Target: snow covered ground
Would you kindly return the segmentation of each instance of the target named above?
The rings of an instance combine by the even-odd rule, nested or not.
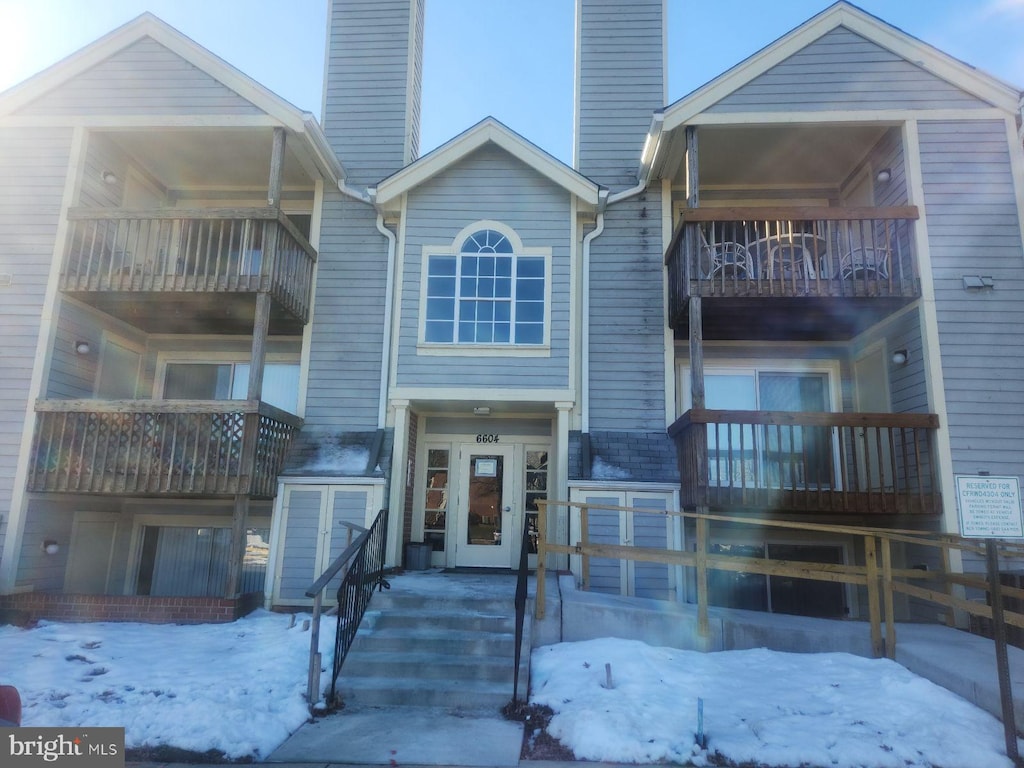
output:
[[[709,751],[737,762],[784,766],[805,764],[841,768],[879,767],[1010,768],[1004,753],[1002,727],[995,718],[892,662],[838,654],[800,655],[757,650],[705,654],[648,646],[635,641],[605,639],[549,646],[533,652],[532,699],[557,711],[548,730],[583,759],[634,762],[674,761],[705,765],[709,754],[694,747],[699,699],[703,701],[703,723]],[[217,749],[232,757],[264,758],[307,719],[304,694],[310,632],[302,630],[305,617],[260,612],[228,625],[177,626],[124,623],[66,624],[46,622],[31,630],[0,626],[0,684],[15,684],[23,694],[25,726],[124,726],[128,747],[167,745],[200,752]],[[334,619],[324,618],[321,651],[329,658]]]

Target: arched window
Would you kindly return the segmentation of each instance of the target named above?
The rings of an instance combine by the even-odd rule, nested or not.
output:
[[[492,228],[481,228],[464,237],[455,254],[429,255],[426,288],[426,309],[424,341],[434,343],[538,345],[545,342],[545,314],[547,261],[544,255],[528,255],[518,251],[508,236]]]

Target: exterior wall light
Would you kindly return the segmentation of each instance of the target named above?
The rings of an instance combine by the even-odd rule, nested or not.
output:
[[[890,168],[883,168],[878,171],[876,175],[876,181],[879,183],[886,183],[890,181],[892,177],[892,172]]]
[[[115,185],[118,181],[118,177],[113,171],[107,170],[102,170],[100,173],[100,178],[102,182],[109,185]]]
[[[54,540],[46,539],[41,543],[41,550],[47,555],[54,555],[58,553],[60,548],[58,543]]]
[[[902,366],[906,365],[909,359],[909,354],[908,350],[904,348],[905,349],[899,349],[893,352],[891,358],[893,365],[898,366]]]
[[[74,349],[76,354],[81,355],[88,355],[91,350],[91,344],[87,341],[83,340],[79,340],[74,343]]]
[[[473,414],[477,416],[489,416],[491,411],[489,407],[485,406],[479,406],[473,408]]]

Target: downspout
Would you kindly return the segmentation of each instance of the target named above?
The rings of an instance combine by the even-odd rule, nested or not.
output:
[[[394,269],[396,254],[396,235],[384,225],[383,214],[378,211],[376,219],[376,228],[388,239],[388,249],[386,287],[384,303],[387,313],[384,326],[382,358],[380,380],[380,393],[378,411],[378,429],[382,429],[386,426],[387,403],[387,394],[389,381],[392,331],[394,316],[392,304],[394,291]]]
[[[608,201],[608,190],[599,190],[598,209],[595,228],[584,237],[582,245],[582,331],[581,346],[582,350],[581,379],[581,429],[584,434],[589,433],[589,412],[590,330],[590,246],[592,241],[602,234],[604,227],[604,211]]]

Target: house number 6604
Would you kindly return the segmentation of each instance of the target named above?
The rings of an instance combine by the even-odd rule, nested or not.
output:
[[[495,443],[499,442],[499,435],[495,434],[476,434],[476,443]]]

